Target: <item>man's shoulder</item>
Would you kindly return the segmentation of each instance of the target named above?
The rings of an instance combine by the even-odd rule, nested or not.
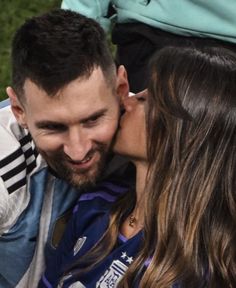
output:
[[[31,137],[30,133],[19,125],[12,112],[10,106],[5,107],[0,109],[0,135],[1,139],[0,144],[0,176],[9,194],[14,192],[25,185],[27,180],[27,176],[37,167],[42,167],[44,161],[41,161]]]
[[[10,106],[10,99],[8,98],[9,99],[2,100],[0,103],[0,109],[5,107]]]
[[[18,141],[25,136],[26,132],[26,130],[21,128],[16,119],[11,109],[11,106],[9,105],[5,105],[7,106],[0,106],[0,129],[1,129],[0,133],[1,137],[2,135],[4,136],[9,135],[9,137],[11,136],[12,143],[13,139],[17,140]],[[4,142],[0,142],[1,145],[3,145],[6,143]],[[1,105],[3,103],[1,102],[0,102]]]

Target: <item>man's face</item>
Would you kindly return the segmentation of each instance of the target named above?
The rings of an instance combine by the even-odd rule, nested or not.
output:
[[[52,169],[54,169],[58,176],[68,181],[78,187],[94,183],[103,168],[110,146],[113,136],[117,128],[119,116],[119,98],[115,90],[117,86],[112,88],[105,80],[102,72],[100,68],[95,68],[89,78],[81,77],[71,82],[57,93],[54,97],[50,98],[45,91],[41,89],[29,79],[25,82],[24,89],[26,102],[22,110],[22,114],[17,117],[20,123],[26,125],[29,130],[39,152],[44,158]]]

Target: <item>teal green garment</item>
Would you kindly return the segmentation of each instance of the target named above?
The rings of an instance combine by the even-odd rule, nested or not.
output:
[[[107,32],[109,30],[112,19],[106,18],[109,3],[111,2],[116,9],[117,13],[113,19],[119,23],[124,23],[141,22],[168,32],[186,36],[207,37],[214,38],[231,42],[236,43],[236,0],[149,0],[113,0],[109,1],[105,0],[63,0],[61,8],[68,9],[76,11],[88,17],[90,17],[98,21]]]

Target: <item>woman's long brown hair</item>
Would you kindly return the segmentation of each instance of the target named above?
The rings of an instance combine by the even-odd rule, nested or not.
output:
[[[151,63],[151,75],[149,87],[147,117],[149,172],[147,182],[148,193],[145,203],[145,222],[143,248],[138,256],[128,269],[118,287],[134,287],[134,279],[139,279],[139,287],[167,288],[178,282],[182,287],[231,287],[236,287],[236,55],[223,48],[186,48],[170,47],[163,49],[156,54]],[[127,211],[134,204],[124,199],[113,209],[110,225],[102,240],[82,261],[89,259],[87,268],[93,263],[99,263],[114,247],[118,233],[120,224],[124,215],[123,208]],[[124,196],[133,198],[132,194]],[[146,265],[148,258],[150,263]]]
[[[183,287],[236,287],[236,111],[236,55],[229,51],[222,48],[173,48],[165,48],[152,62],[148,102],[149,109],[147,115],[148,147],[150,168],[149,175],[149,191],[146,203],[146,211],[153,211],[146,214],[145,237],[145,247],[140,257],[141,261],[150,256],[152,260],[141,281],[141,287],[169,287],[177,282]]]

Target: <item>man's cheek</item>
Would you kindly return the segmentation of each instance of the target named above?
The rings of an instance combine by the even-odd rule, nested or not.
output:
[[[49,153],[53,153],[62,149],[63,145],[63,144],[58,141],[53,140],[55,139],[50,139],[49,137],[45,137],[42,139],[36,139],[35,143],[38,148],[48,154]]]
[[[106,127],[103,127],[100,131],[100,135],[96,138],[100,139],[97,141],[105,144],[109,144],[112,140],[114,136],[117,129],[117,125],[115,124],[111,125],[107,125]]]

